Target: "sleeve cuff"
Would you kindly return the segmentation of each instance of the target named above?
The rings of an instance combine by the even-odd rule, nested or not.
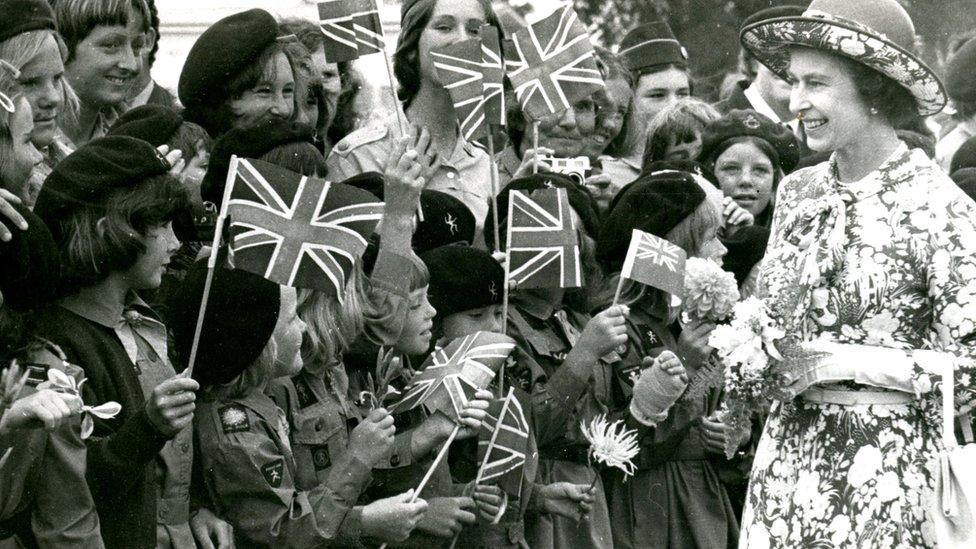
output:
[[[361,461],[347,452],[348,458],[338,466],[334,466],[329,474],[329,488],[341,498],[351,505],[355,503],[368,482],[371,474],[371,468]]]
[[[362,535],[362,507],[358,506],[349,510],[346,514],[339,528],[338,537],[342,547],[365,547],[361,541]]]

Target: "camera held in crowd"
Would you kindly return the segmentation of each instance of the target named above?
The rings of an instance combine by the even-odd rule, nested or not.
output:
[[[550,164],[553,172],[562,174],[568,176],[580,185],[584,185],[588,173],[591,169],[589,158],[584,156],[580,156],[573,158],[561,158],[549,156],[540,159]]]

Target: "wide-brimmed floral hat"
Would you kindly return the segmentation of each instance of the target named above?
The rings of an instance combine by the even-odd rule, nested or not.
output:
[[[782,78],[787,79],[790,59],[789,46],[799,45],[842,55],[865,65],[891,78],[910,91],[915,98],[919,114],[926,116],[940,112],[947,102],[946,94],[942,84],[934,72],[914,54],[916,36],[911,18],[896,0],[814,0],[801,16],[771,18],[746,25],[739,34],[742,45],[759,61]]]

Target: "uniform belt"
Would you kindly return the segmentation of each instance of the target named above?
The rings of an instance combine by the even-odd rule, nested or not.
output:
[[[833,390],[811,387],[799,395],[806,401],[819,404],[833,404],[845,406],[862,405],[900,405],[912,403],[915,399],[914,395],[905,392],[893,391],[851,391]]]

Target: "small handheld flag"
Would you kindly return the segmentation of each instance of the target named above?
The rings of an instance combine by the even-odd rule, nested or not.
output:
[[[481,26],[479,33],[481,41],[484,104],[485,117],[488,124],[505,126],[506,122],[506,116],[503,81],[505,68],[498,31],[495,27],[486,24]]]
[[[571,6],[567,5],[545,18],[514,33],[511,47],[505,53],[506,70],[522,109],[534,120],[544,115],[562,112],[580,99],[588,96],[605,86],[595,60],[595,53],[586,29]]]
[[[582,276],[579,241],[566,190],[561,188],[549,188],[536,191],[530,195],[520,191],[511,191],[509,198],[509,211],[508,260],[509,280],[515,280],[519,288],[559,287],[566,288],[582,286]]]
[[[466,140],[473,141],[487,135],[484,106],[485,100],[484,93],[481,39],[471,39],[431,50],[431,56],[440,81],[450,94],[462,136]]]
[[[325,39],[323,44],[326,61],[336,63],[356,59],[359,54],[352,14],[353,10],[351,0],[320,0],[317,5],[320,26]]]
[[[622,268],[621,277],[631,279],[681,297],[683,293],[685,264],[687,255],[684,250],[666,240],[634,228],[632,235],[632,239]]]
[[[368,236],[373,232],[382,215],[383,203],[367,192],[350,186],[307,177],[263,161],[235,157],[230,167],[234,174],[225,211],[230,218],[231,248],[234,254],[235,267],[253,272],[279,284],[325,291],[342,297],[344,284],[354,262],[365,250]]]
[[[478,459],[481,464],[476,479],[476,483],[490,483],[499,486],[511,497],[516,498],[520,495],[523,478],[523,472],[529,445],[529,427],[520,402],[514,395],[514,389],[510,388],[505,398],[493,400],[489,405],[488,416],[483,422],[479,433],[478,450]]]
[[[515,346],[514,340],[505,335],[488,332],[477,333],[453,340],[443,348],[437,348],[425,362],[423,370],[414,377],[403,393],[404,397],[389,410],[393,413],[401,413],[423,404],[431,412],[439,410],[456,421],[462,411],[473,398],[475,392],[488,386]]]
[[[357,42],[359,56],[383,52],[385,48],[385,40],[376,0],[352,0],[352,22]]]

